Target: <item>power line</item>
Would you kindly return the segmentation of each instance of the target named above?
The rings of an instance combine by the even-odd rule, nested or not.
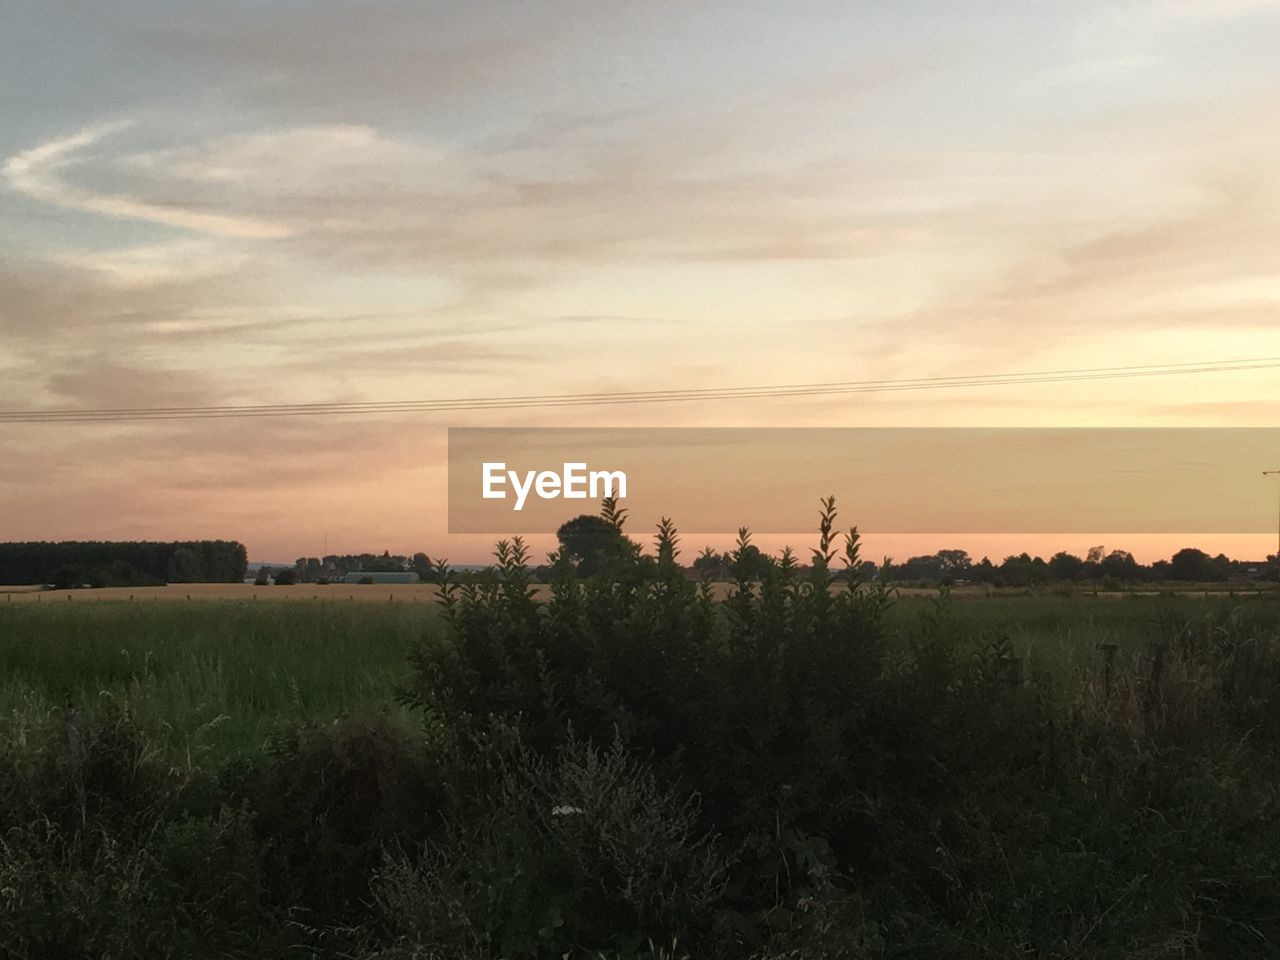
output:
[[[513,409],[780,398],[1093,381],[1280,368],[1279,358],[1251,358],[1205,362],[1082,368],[1002,374],[711,388],[595,393],[531,395],[473,398],[283,404],[130,408],[27,410],[0,411],[0,423],[66,423],[249,418],[255,417],[364,415]]]

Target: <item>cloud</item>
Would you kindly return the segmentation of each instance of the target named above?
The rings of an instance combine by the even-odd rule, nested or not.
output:
[[[31,197],[85,212],[181,227],[215,237],[283,240],[291,252],[313,258],[403,269],[437,268],[463,272],[490,286],[497,275],[515,278],[546,261],[592,263],[611,257],[717,261],[844,259],[875,254],[895,232],[872,218],[831,203],[818,188],[834,171],[806,169],[751,175],[694,175],[661,151],[646,159],[647,145],[630,143],[581,160],[580,169],[561,177],[534,177],[503,172],[503,157],[454,152],[359,125],[336,125],[231,135],[141,152],[88,156],[82,152],[115,128],[97,126],[11,156],[4,168],[9,185]],[[129,192],[110,193],[72,185],[60,173],[75,162],[82,173],[129,183]]]
[[[276,239],[288,236],[291,232],[287,226],[247,215],[202,212],[183,205],[153,202],[134,196],[99,192],[72,184],[59,174],[75,164],[79,151],[128,126],[122,122],[88,127],[73,135],[52,140],[9,157],[3,166],[3,176],[11,188],[30,197],[69,209],[111,217],[144,221],[218,236],[257,239]]]
[[[235,273],[248,263],[249,254],[225,250],[217,244],[202,240],[186,240],[170,243],[118,248],[88,252],[71,251],[56,256],[55,261],[68,266],[86,269],[100,275],[114,286],[127,289],[147,288],[166,283],[205,279]]]

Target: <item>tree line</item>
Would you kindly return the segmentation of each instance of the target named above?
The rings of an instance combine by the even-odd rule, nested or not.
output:
[[[199,540],[195,541],[104,541],[18,542],[0,543],[0,584],[48,584],[59,588],[161,585],[165,583],[240,582],[247,572],[247,550],[239,541]]]
[[[944,585],[967,582],[1002,587],[1022,587],[1053,583],[1090,582],[1143,583],[1168,581],[1209,583],[1275,576],[1274,558],[1256,562],[1233,560],[1220,553],[1215,557],[1193,546],[1179,550],[1169,559],[1142,565],[1126,550],[1095,546],[1083,557],[1061,550],[1047,559],[1024,552],[995,563],[988,556],[976,561],[963,549],[947,549],[897,562],[889,559],[877,564],[869,560],[859,561],[851,579],[864,582],[883,577],[893,582]],[[619,557],[636,556],[641,564],[656,562],[640,555],[640,546],[623,533],[627,511],[607,500],[601,515],[580,515],[561,526],[557,534],[561,551],[575,562],[581,575],[590,576],[603,565]],[[781,557],[771,557],[750,542],[750,533],[744,527],[733,550],[720,552],[706,546],[684,571],[694,579],[720,581],[736,579],[763,581],[775,572],[779,563],[791,563],[796,571],[807,572],[808,567],[785,550]],[[537,567],[535,577],[548,572],[549,568]]]
[[[1083,557],[1063,550],[1047,558],[1025,552],[994,562],[987,556],[976,560],[963,549],[947,549],[898,561],[862,561],[854,579],[863,582],[885,576],[893,582],[938,585],[974,582],[1000,588],[1083,582],[1127,584],[1170,582],[1214,583],[1275,577],[1274,557],[1264,561],[1241,561],[1187,546],[1166,559],[1143,565],[1127,550],[1094,546]],[[654,562],[624,530],[627,511],[606,501],[604,515],[581,515],[564,523],[557,532],[558,548],[574,561],[580,576],[590,576],[612,560],[631,556],[641,565]],[[425,552],[403,555],[386,552],[299,558],[293,567],[273,570],[277,582],[322,582],[341,579],[349,572],[415,572],[426,582],[438,577],[436,565]],[[780,560],[763,552],[743,530],[732,550],[717,551],[708,545],[681,569],[693,580],[727,581],[741,576],[756,581],[766,579]],[[549,563],[531,567],[533,579],[546,583],[552,572]],[[483,571],[454,571],[461,579],[484,577]],[[797,559],[795,568],[804,573],[809,568]]]

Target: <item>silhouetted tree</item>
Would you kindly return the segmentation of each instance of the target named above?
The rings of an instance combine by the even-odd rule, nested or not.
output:
[[[1184,548],[1173,555],[1169,564],[1168,575],[1170,579],[1183,581],[1204,582],[1214,579],[1214,565],[1210,557],[1204,552],[1195,548]]]
[[[619,526],[609,520],[597,515],[581,515],[564,523],[556,532],[562,553],[574,561],[579,575],[589,576],[597,572],[610,561],[627,555],[629,542],[622,534]]]
[[[172,583],[189,583],[200,582],[205,578],[199,558],[193,550],[187,547],[179,547],[173,554],[166,568],[166,579]]]
[[[1061,551],[1050,558],[1048,565],[1053,578],[1057,580],[1077,580],[1085,570],[1086,562],[1077,556],[1065,551]],[[1091,558],[1094,552],[1090,550]]]

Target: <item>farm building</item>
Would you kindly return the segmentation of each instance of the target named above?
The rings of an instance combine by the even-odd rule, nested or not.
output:
[[[348,584],[372,583],[377,584],[412,584],[421,582],[418,574],[414,572],[369,572],[353,571],[346,574],[342,582]]]

